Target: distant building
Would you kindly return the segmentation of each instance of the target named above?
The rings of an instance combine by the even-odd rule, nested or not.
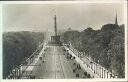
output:
[[[70,28],[68,28],[68,31],[72,31],[72,29]]]

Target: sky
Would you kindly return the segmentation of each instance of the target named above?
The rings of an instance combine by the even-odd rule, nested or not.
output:
[[[66,3],[52,4],[48,4],[44,3],[46,4],[4,4],[3,7],[3,31],[42,31],[53,31],[54,27],[54,16],[56,13],[57,19],[57,28],[63,30],[70,28],[72,29],[79,30],[83,30],[89,27],[90,27],[96,30],[99,29],[101,29],[102,25],[110,23],[114,24],[113,23],[115,22],[116,12],[118,17],[118,22],[119,24],[123,24],[125,22],[123,21],[124,15],[123,17],[124,11],[124,7],[122,3]]]

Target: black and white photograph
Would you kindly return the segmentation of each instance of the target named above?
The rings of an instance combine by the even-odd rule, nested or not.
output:
[[[127,59],[126,48],[127,44],[125,44],[127,40],[126,39],[126,30],[127,26],[126,22],[127,20],[126,13],[127,15],[126,8],[126,2],[116,2],[110,3],[106,2],[102,3],[92,2],[84,2],[72,3],[74,2],[66,3],[40,3],[29,3],[25,4],[15,3],[8,4],[4,3],[2,5],[2,79],[6,80],[15,79],[15,80],[20,79],[76,79],[80,79],[84,80],[89,79],[127,79],[127,62],[126,64]]]

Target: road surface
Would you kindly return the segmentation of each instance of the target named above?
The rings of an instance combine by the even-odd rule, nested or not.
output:
[[[56,46],[48,46],[48,48],[45,53],[46,54],[42,54],[42,60],[39,60],[37,64],[35,65],[38,65],[34,67],[33,72],[35,76],[36,79],[66,79],[64,78],[68,79],[81,78],[82,78],[83,74],[83,70],[81,69],[78,70],[78,69],[74,72],[72,71],[76,68],[77,68],[75,64],[74,66],[74,63],[78,64],[77,63],[75,60],[71,59],[67,59],[64,51],[63,52],[63,47],[61,46],[62,47]],[[76,74],[79,74],[79,77],[76,77]],[[43,61],[44,59],[44,63]]]

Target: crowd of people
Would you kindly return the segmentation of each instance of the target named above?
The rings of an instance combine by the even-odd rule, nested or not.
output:
[[[90,74],[89,74],[80,67],[82,66],[78,63],[77,62],[75,59],[77,59],[69,53],[68,54],[68,50],[63,49],[65,57],[67,60],[68,61],[72,61],[70,62],[72,66],[72,70],[76,77],[77,78],[92,78]]]

